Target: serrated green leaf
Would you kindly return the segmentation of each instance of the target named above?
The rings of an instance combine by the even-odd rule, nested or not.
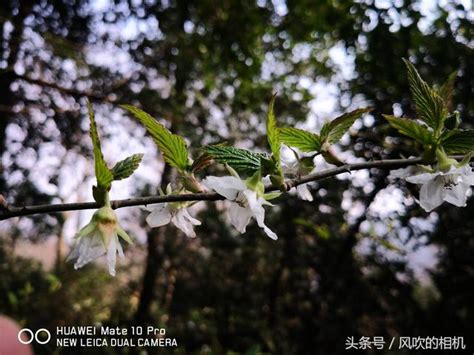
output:
[[[133,174],[133,173],[138,167],[143,158],[143,154],[135,154],[130,156],[123,160],[118,162],[111,170],[114,180],[121,180],[126,178]]]
[[[276,165],[279,170],[281,157],[280,156],[280,146],[281,148],[280,134],[274,113],[274,109],[275,95],[274,95],[271,100],[269,104],[266,125],[268,142],[271,150],[273,159]]]
[[[458,71],[453,71],[455,72],[451,73],[446,81],[440,88],[438,92],[440,96],[444,101],[446,107],[449,112],[452,108],[453,104],[453,99],[455,80],[456,80]]]
[[[449,138],[451,136],[460,132],[462,131],[458,129],[450,129],[452,130],[447,130],[442,133],[440,137],[440,141],[442,142]]]
[[[121,105],[121,107],[127,110],[131,113],[144,125],[163,155],[165,161],[170,165],[176,168],[182,172],[186,171],[188,167],[188,153],[185,141],[182,137],[172,133],[161,124],[155,120],[152,116],[140,109],[130,105]]]
[[[294,147],[299,149],[303,152],[319,152],[321,148],[321,141],[319,135],[301,129],[295,128],[290,127],[288,128],[280,128],[280,137],[282,142],[290,147]]]
[[[204,147],[205,152],[214,158],[218,163],[227,164],[234,169],[240,174],[252,175],[257,171],[261,170],[262,166],[262,161],[268,159],[263,153],[256,153],[243,149],[222,145],[212,145]]]
[[[200,171],[208,166],[212,164],[213,158],[210,154],[206,153],[203,153],[193,162],[190,169],[192,173],[195,173]]]
[[[333,144],[338,142],[342,137],[350,128],[353,124],[361,115],[370,111],[372,109],[366,108],[364,109],[358,109],[344,114],[329,122],[326,122],[323,126],[320,133],[321,145],[325,143]]]
[[[391,126],[397,130],[402,134],[418,141],[424,145],[430,144],[433,140],[433,133],[431,132],[425,127],[412,120],[400,118],[390,115],[382,115],[388,121]]]
[[[410,87],[415,104],[418,118],[424,121],[427,125],[431,127],[437,132],[441,130],[444,121],[447,115],[447,109],[443,98],[422,79],[414,66],[408,61],[404,59],[406,65],[408,70],[408,76]]]
[[[91,104],[87,101],[88,110],[90,121],[90,136],[92,140],[93,146],[93,150],[95,166],[95,171],[97,182],[98,188],[102,190],[109,190],[113,180],[113,176],[112,172],[108,168],[103,156],[101,149],[99,137],[95,120],[94,112]]]
[[[443,140],[441,144],[447,154],[467,154],[474,151],[474,130],[454,130],[452,134],[446,136]]]

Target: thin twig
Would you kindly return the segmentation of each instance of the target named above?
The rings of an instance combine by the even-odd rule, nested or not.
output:
[[[394,159],[348,164],[338,167],[307,175],[303,177],[286,181],[286,186],[288,190],[296,186],[309,182],[321,180],[326,178],[353,171],[375,168],[388,169],[394,169],[422,163],[422,158],[412,158],[410,159]],[[114,209],[133,206],[154,204],[155,203],[191,201],[210,201],[223,200],[224,197],[214,192],[207,192],[203,193],[197,193],[181,194],[161,196],[152,196],[138,197],[127,199],[110,201]],[[80,203],[54,204],[18,207],[6,205],[0,213],[0,220],[16,217],[37,214],[100,208],[99,204],[95,202],[85,202]],[[268,186],[265,191],[273,191],[277,188],[273,186]],[[454,157],[458,159],[463,157]]]
[[[108,97],[104,95],[100,95],[92,92],[87,92],[70,88],[63,87],[57,84],[58,83],[49,82],[39,79],[35,79],[28,77],[24,75],[14,74],[17,79],[23,80],[32,84],[44,87],[48,87],[63,93],[75,97],[86,97],[93,101],[106,102],[113,102]]]

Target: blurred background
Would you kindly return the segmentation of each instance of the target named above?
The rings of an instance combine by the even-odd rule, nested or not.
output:
[[[106,160],[111,164],[133,153],[145,152],[145,160],[132,179],[114,184],[111,199],[153,194],[176,177],[164,164],[149,136],[118,104],[127,103],[139,106],[175,132],[185,136],[195,154],[201,145],[223,141],[250,149],[266,150],[264,118],[272,92],[279,92],[275,108],[280,125],[295,125],[317,132],[324,122],[347,110],[369,106],[375,110],[358,121],[337,148],[347,162],[416,156],[418,147],[401,137],[382,120],[381,113],[415,117],[402,58],[409,58],[429,83],[442,83],[452,71],[459,69],[454,100],[463,120],[463,128],[474,128],[473,86],[474,82],[474,15],[471,1],[394,0],[336,1],[292,0],[161,1],[83,0],[3,0],[0,6],[0,192],[8,204],[21,205],[88,201],[92,200],[93,162],[85,103],[87,97],[94,105]],[[126,250],[126,259],[120,262],[117,277],[111,278],[100,262],[76,271],[65,260],[75,232],[90,219],[91,210],[16,218],[0,222],[0,311],[26,327],[54,329],[58,325],[152,325],[162,327],[179,342],[178,349],[147,349],[145,353],[234,354],[344,354],[347,336],[464,336],[468,346],[474,331],[474,238],[474,199],[463,209],[446,204],[427,214],[416,204],[416,187],[399,182],[389,184],[388,171],[374,169],[313,183],[314,202],[304,202],[289,193],[279,198],[277,206],[268,211],[267,223],[280,237],[272,242],[254,223],[240,236],[229,225],[218,204],[201,202],[194,209],[203,225],[196,228],[198,238],[191,240],[172,226],[150,230],[139,207],[118,210],[123,225],[138,242]],[[88,353],[136,353],[137,348],[91,349]],[[51,349],[35,345],[36,354],[51,354]],[[55,353],[77,353],[74,349],[59,350]],[[203,174],[219,174],[213,166]]]

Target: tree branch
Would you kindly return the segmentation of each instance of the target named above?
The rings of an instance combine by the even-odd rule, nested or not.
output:
[[[394,169],[419,164],[424,161],[420,158],[412,158],[408,159],[395,159],[346,164],[336,168],[329,169],[304,176],[300,178],[288,180],[285,183],[288,190],[298,185],[310,182],[322,180],[326,178],[349,172],[366,169],[376,168],[385,169]],[[74,203],[43,205],[16,207],[7,205],[5,206],[0,206],[0,220],[4,220],[15,217],[37,214],[61,212],[66,211],[80,210],[100,208],[101,206],[95,202],[85,202],[83,203]],[[197,193],[181,194],[161,196],[149,196],[118,200],[111,201],[111,205],[114,209],[126,207],[168,202],[189,201],[209,201],[224,200],[224,197],[214,192],[207,192],[203,193]],[[265,191],[273,191],[277,188],[273,186],[267,186]],[[461,159],[461,156],[455,156],[454,159]]]
[[[76,98],[87,97],[91,101],[109,103],[116,103],[115,100],[109,99],[108,95],[102,94],[98,94],[91,92],[82,91],[74,88],[69,88],[63,87],[55,83],[46,81],[39,79],[34,79],[29,77],[25,75],[21,75],[14,73],[15,78],[21,80],[25,81],[32,84],[53,89]]]

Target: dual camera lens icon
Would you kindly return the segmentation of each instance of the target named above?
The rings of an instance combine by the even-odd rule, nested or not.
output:
[[[38,329],[35,333],[30,329],[26,328],[24,328],[19,331],[18,335],[18,339],[20,343],[25,344],[30,344],[34,340],[39,344],[44,344],[48,343],[51,339],[51,335],[49,331],[47,329],[43,328]],[[28,336],[27,340],[23,339]],[[43,334],[46,334],[46,339],[45,337]],[[26,335],[22,337],[23,333],[24,334]]]

